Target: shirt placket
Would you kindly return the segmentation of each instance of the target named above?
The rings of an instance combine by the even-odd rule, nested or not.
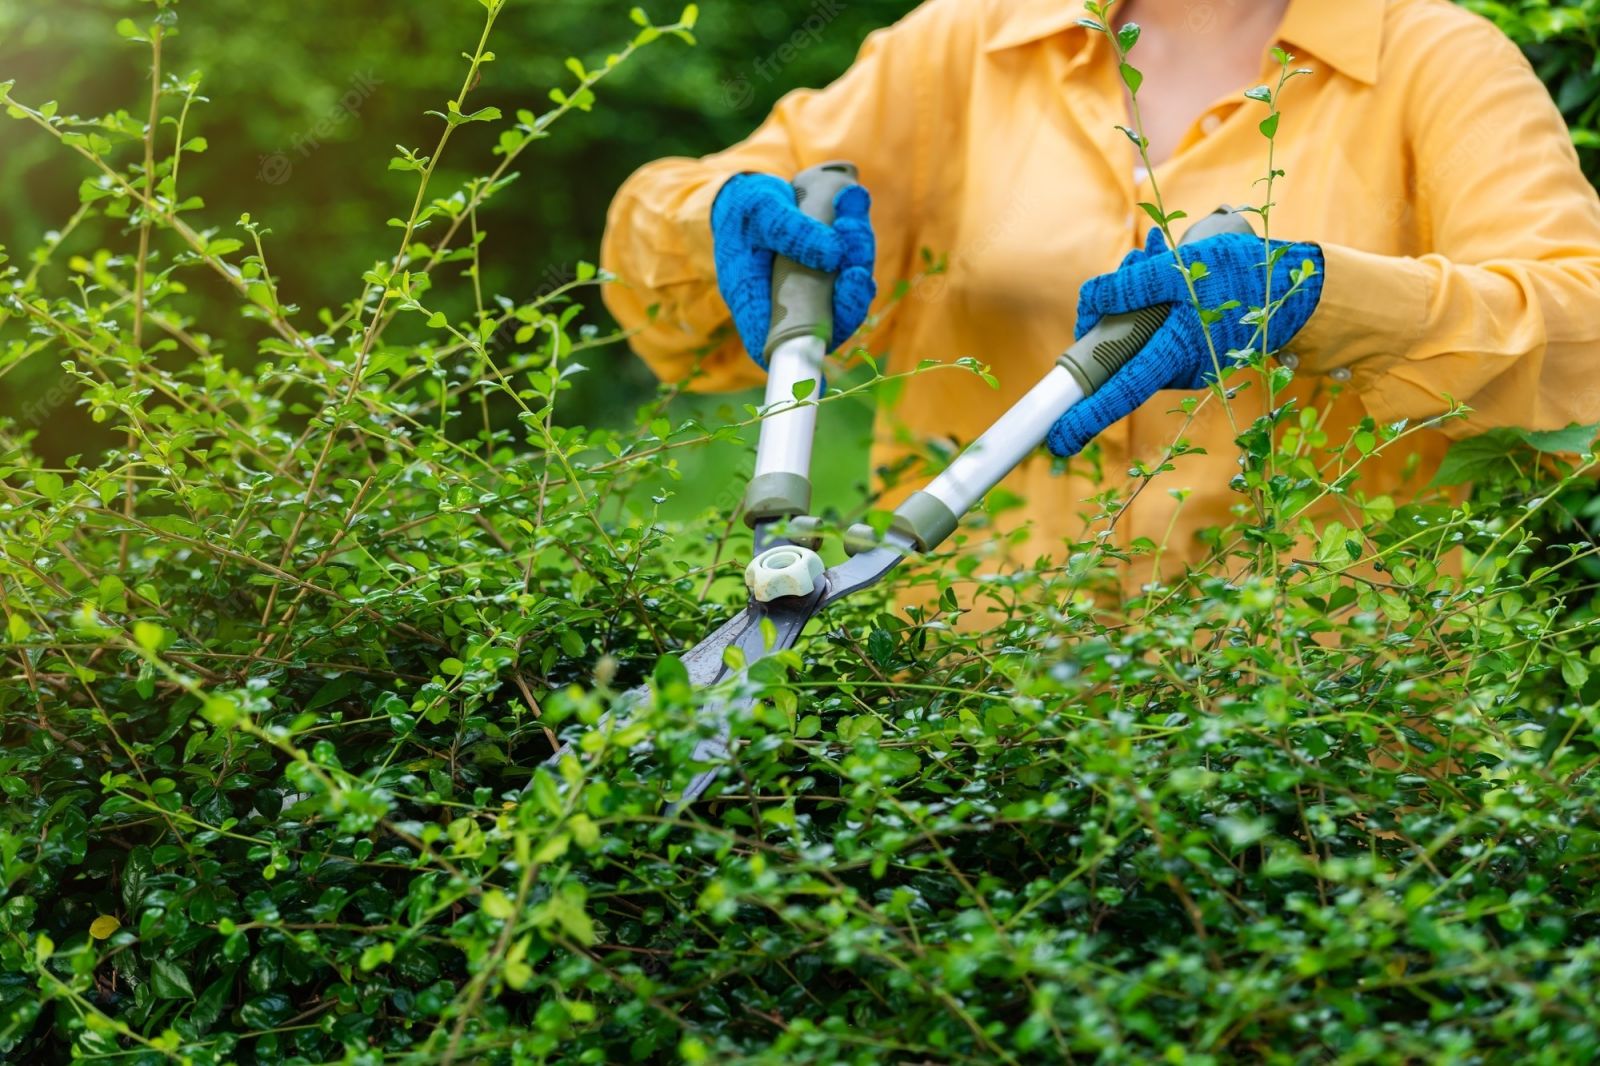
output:
[[[1130,141],[1116,127],[1127,124],[1115,68],[1109,60],[1109,53],[1095,35],[1088,35],[1063,72],[1062,89],[1070,113],[1103,169],[1102,179],[1121,194],[1130,245],[1138,241],[1137,201],[1138,193],[1134,183],[1133,165],[1137,160]],[[1126,465],[1131,453],[1131,420],[1124,420],[1102,432],[1099,439],[1106,456],[1108,473]],[[1115,538],[1119,543],[1126,539],[1120,523]]]
[[[1130,125],[1122,83],[1110,53],[1092,34],[1065,66],[1062,87],[1072,115],[1105,170],[1105,179],[1123,195],[1128,246],[1141,246],[1153,220],[1137,205],[1156,202],[1155,187],[1158,182],[1168,200],[1181,191],[1184,166],[1202,144],[1223,134],[1244,102],[1232,96],[1215,100],[1189,127],[1171,157],[1156,166],[1153,175],[1143,171],[1141,158],[1129,138],[1116,127]],[[1138,447],[1152,430],[1151,423],[1158,420],[1136,413],[1103,431],[1099,438],[1105,453],[1107,474],[1131,468],[1137,461],[1153,462],[1154,456],[1144,454],[1145,450],[1163,451],[1167,440],[1150,450]],[[1126,520],[1117,524],[1113,539],[1124,548],[1141,536],[1160,540],[1166,522],[1134,504]]]

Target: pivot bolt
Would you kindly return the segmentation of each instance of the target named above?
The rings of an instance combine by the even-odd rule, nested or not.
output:
[[[811,549],[789,545],[782,545],[763,552],[750,563],[745,573],[746,583],[753,597],[763,603],[786,597],[812,595],[825,569],[821,556]]]
[[[792,544],[812,550],[819,548],[822,542],[823,523],[818,517],[805,515],[792,517],[788,520],[786,531],[780,534]]]

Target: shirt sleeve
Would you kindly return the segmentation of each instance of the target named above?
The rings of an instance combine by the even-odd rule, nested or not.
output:
[[[869,35],[852,69],[825,90],[789,93],[749,140],[703,159],[668,158],[645,165],[624,184],[611,205],[601,252],[602,266],[619,280],[604,289],[606,307],[631,335],[631,345],[658,377],[704,391],[732,390],[758,384],[765,376],[743,350],[716,284],[709,216],[713,201],[727,179],[741,172],[764,172],[790,179],[802,169],[832,160],[854,161],[874,199],[873,222],[878,241],[877,275],[881,294],[892,288],[886,280],[906,277],[913,256],[928,167],[924,157],[937,133],[934,112],[951,91],[951,73],[931,74],[971,32],[967,0],[932,0],[895,25]],[[765,76],[762,63],[781,64],[781,54],[753,63],[754,76]],[[882,324],[874,340],[883,345],[888,324]]]
[[[1320,306],[1292,346],[1311,374],[1347,367],[1370,413],[1382,422],[1438,416],[1455,400],[1472,408],[1469,417],[1442,425],[1448,436],[1464,437],[1507,425],[1540,430],[1600,422],[1600,200],[1583,175],[1561,114],[1521,53],[1491,25],[1474,20],[1394,63],[1412,64],[1407,117],[1417,176],[1417,207],[1426,221],[1432,253],[1413,257],[1382,256],[1346,247],[1324,245],[1326,272]]]

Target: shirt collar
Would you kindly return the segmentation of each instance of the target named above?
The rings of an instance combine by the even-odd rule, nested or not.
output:
[[[1077,21],[1087,17],[1087,12],[1077,0],[991,0],[987,5],[989,13],[985,44],[985,52],[994,52],[1021,46],[1070,30],[1081,30]]]
[[[1377,77],[1386,0],[1291,0],[1279,34],[1281,40],[1327,62],[1337,71],[1365,84],[1373,84]],[[1028,44],[1070,31],[1083,34],[1079,21],[1087,15],[1077,0],[991,0],[985,52],[996,52]]]
[[[1326,62],[1338,72],[1370,86],[1377,81],[1382,41],[1386,0],[1292,0],[1279,32],[1280,40]]]

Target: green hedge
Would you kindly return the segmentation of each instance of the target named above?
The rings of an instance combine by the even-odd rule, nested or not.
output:
[[[1418,426],[1366,424],[1342,441],[1292,405],[1241,429],[1237,521],[1216,532],[1209,565],[1106,608],[1127,558],[1092,540],[1001,578],[973,542],[897,581],[930,605],[908,614],[873,596],[837,606],[796,651],[763,661],[712,694],[691,691],[679,653],[737,607],[747,541],[721,502],[683,525],[659,519],[683,460],[749,426],[694,423],[663,391],[621,429],[569,424],[574,381],[621,348],[577,315],[600,279],[577,267],[570,287],[498,301],[473,266],[524,247],[518,230],[475,243],[470,201],[515,193],[463,175],[536,170],[546,131],[589,120],[592,56],[535,115],[458,94],[427,142],[428,164],[394,163],[417,200],[356,292],[317,290],[326,314],[289,304],[277,262],[306,254],[295,241],[196,203],[192,160],[227,151],[228,134],[181,79],[156,104],[168,123],[146,130],[147,99],[89,121],[5,88],[15,126],[56,151],[55,178],[78,192],[82,217],[62,241],[0,260],[0,366],[48,362],[66,384],[32,398],[46,415],[75,406],[115,444],[63,460],[40,454],[26,418],[0,426],[0,790],[0,1059],[31,1063],[1048,1062],[1580,1062],[1600,1056],[1596,645],[1586,577],[1600,550],[1581,530],[1593,434],[1499,435],[1456,456],[1481,491],[1458,504],[1441,489],[1402,509],[1360,481],[1369,456],[1405,447]],[[672,813],[718,702],[744,692],[756,700],[734,723],[736,759],[701,804]],[[668,72],[683,54],[684,23],[618,29],[648,51],[617,69]],[[491,0],[454,10],[458,86],[487,61],[471,16],[513,17]],[[130,55],[166,47],[173,7],[122,24]],[[1290,373],[1258,359],[1230,383],[1278,392]],[[897,389],[875,375],[823,401],[845,407]],[[555,769],[537,769],[562,734],[581,742]],[[1139,485],[1157,492],[1183,446]],[[218,340],[243,327],[251,357]]]

